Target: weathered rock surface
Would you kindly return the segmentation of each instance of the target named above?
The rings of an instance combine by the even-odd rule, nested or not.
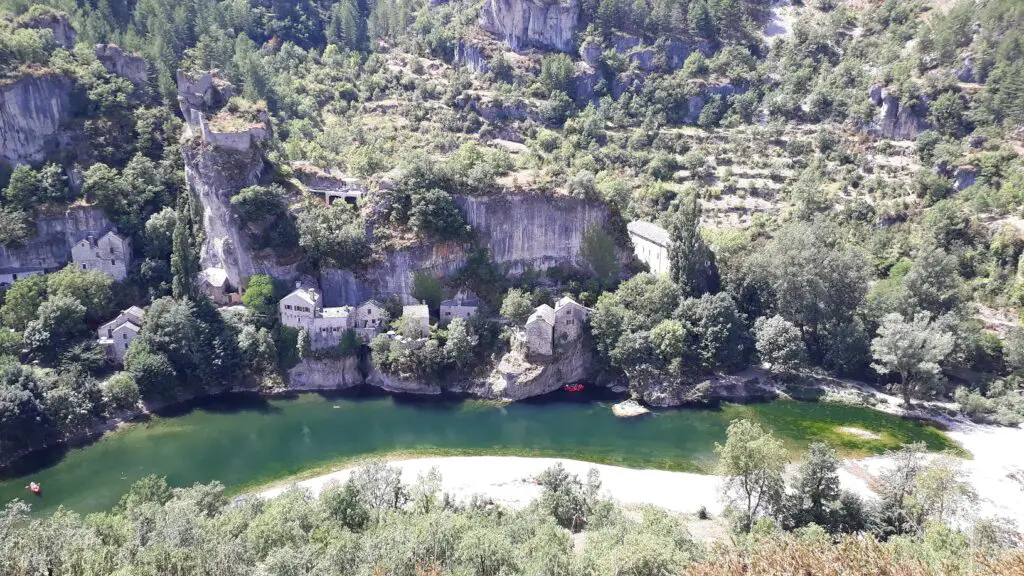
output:
[[[481,24],[484,29],[506,41],[511,48],[517,51],[532,47],[570,52],[573,48],[573,38],[579,26],[579,0],[485,0],[481,13]]]
[[[442,391],[439,385],[418,380],[401,378],[397,376],[383,373],[374,367],[370,372],[366,380],[366,384],[373,386],[392,393],[399,393],[433,395],[440,395]]]
[[[139,56],[127,53],[114,44],[97,44],[94,48],[96,56],[108,72],[119,75],[126,78],[136,86],[142,86],[148,82],[148,66],[146,60]]]
[[[112,225],[100,209],[91,207],[73,206],[61,214],[50,215],[42,214],[35,218],[36,234],[21,246],[0,246],[0,268],[43,268],[49,270],[62,267],[71,259],[70,247],[86,233],[98,233],[111,229]]]
[[[928,103],[923,99],[919,99],[912,104],[902,106],[899,97],[884,90],[879,91],[877,86],[872,88],[868,95],[876,104],[880,98],[879,110],[875,119],[867,125],[867,132],[877,137],[899,140],[913,140],[922,132],[928,129],[929,125],[926,119],[928,114]]]
[[[579,339],[562,349],[558,350],[553,358],[540,360],[527,357],[522,347],[518,346],[504,356],[486,381],[477,383],[470,391],[476,394],[486,397],[510,400],[518,400],[553,392],[568,384],[591,380],[593,361],[591,344],[584,339]]]
[[[456,46],[454,57],[454,61],[456,65],[463,66],[471,73],[486,73],[490,69],[487,56],[481,47],[473,43],[462,40]]]
[[[957,167],[954,173],[954,178],[955,182],[954,187],[956,191],[961,191],[974,185],[980,172],[979,166],[969,165]]]
[[[32,18],[21,23],[21,27],[43,29],[48,29],[52,31],[54,40],[58,46],[69,50],[73,48],[77,35],[77,31],[72,27],[68,15],[60,12],[43,12]]]
[[[779,394],[770,383],[755,375],[747,373],[715,375],[700,383],[692,386],[681,385],[674,383],[652,384],[644,388],[640,398],[648,405],[658,407],[670,407],[721,401],[743,403],[765,401],[777,398]]]
[[[566,197],[547,197],[536,195],[506,195],[498,197],[475,197],[457,196],[456,201],[475,231],[478,245],[488,249],[491,259],[509,274],[518,274],[529,268],[540,270],[566,263],[574,263],[578,259],[584,233],[589,227],[606,225],[608,218],[607,210],[601,203]],[[438,276],[447,276],[459,270],[466,262],[474,247],[469,244],[438,243],[421,245],[388,253],[384,261],[356,274],[342,270],[325,270],[321,275],[321,284],[326,306],[354,305],[374,296],[411,294],[413,273],[423,272]]]
[[[359,361],[357,357],[342,357],[344,358],[321,359],[305,359],[288,371],[289,379],[289,389],[302,390],[339,390],[358,386],[364,384],[364,378],[359,366]]]
[[[11,166],[23,163],[33,163],[41,161],[59,146],[61,137],[61,126],[71,116],[71,101],[72,82],[67,78],[58,74],[44,74],[23,77],[9,84],[0,86],[0,162]]]

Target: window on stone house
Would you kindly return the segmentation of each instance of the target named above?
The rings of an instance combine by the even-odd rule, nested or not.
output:
[[[115,265],[116,263],[114,259],[111,259],[111,265]]]
[[[129,345],[130,344],[126,343],[124,345],[123,343],[123,348],[126,349],[127,349]]]
[[[13,280],[17,280],[18,279],[18,275],[16,273],[12,275]]]
[[[85,270],[87,269],[87,265],[86,264],[82,264],[81,267],[84,271]]]
[[[285,307],[286,310],[292,310],[292,306],[286,304]]]
[[[123,340],[127,340],[127,334],[122,334],[122,338]]]

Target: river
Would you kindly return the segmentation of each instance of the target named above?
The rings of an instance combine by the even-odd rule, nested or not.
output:
[[[175,486],[219,480],[232,492],[374,455],[508,455],[566,457],[628,467],[707,472],[714,466],[714,442],[723,442],[730,420],[750,418],[773,430],[795,454],[814,440],[827,440],[847,456],[881,452],[905,442],[923,441],[936,450],[952,447],[952,442],[936,428],[865,408],[787,401],[742,406],[727,404],[717,408],[662,411],[636,419],[618,419],[610,412],[610,403],[567,397],[505,405],[479,400],[428,400],[389,397],[334,397],[304,394],[285,399],[266,399],[249,395],[213,398],[171,414],[132,424],[80,449],[38,453],[0,481],[0,504],[19,497],[31,502],[36,512],[49,512],[61,504],[83,513],[109,509],[135,480],[150,474],[165,476]],[[843,427],[856,427],[879,434],[881,439],[868,440],[839,430]],[[43,495],[35,498],[24,488],[32,480],[43,486]]]

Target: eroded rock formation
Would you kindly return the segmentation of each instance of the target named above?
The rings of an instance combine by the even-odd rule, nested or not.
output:
[[[869,96],[872,101],[879,109],[874,120],[868,124],[866,131],[873,136],[898,140],[913,140],[922,132],[930,128],[927,120],[928,112],[928,104],[926,100],[920,98],[911,103],[902,103],[898,95],[878,86],[873,86],[869,92]]]
[[[481,13],[481,24],[484,29],[506,41],[511,48],[518,51],[531,47],[569,52],[573,50],[573,40],[579,25],[579,0],[485,0]]]
[[[50,270],[62,267],[71,259],[71,246],[87,233],[99,234],[112,228],[112,224],[99,208],[72,206],[62,213],[37,215],[34,221],[36,230],[35,235],[21,246],[10,245],[6,246],[0,245],[0,268],[21,268]]]
[[[471,392],[484,397],[512,400],[518,400],[553,392],[568,384],[592,380],[593,372],[592,344],[585,338],[580,338],[559,350],[553,357],[540,360],[528,357],[524,346],[518,345],[505,355],[494,369],[487,380],[476,383],[470,388]]]
[[[25,76],[8,84],[0,85],[0,163],[11,165],[39,162],[60,145],[62,124],[70,118],[72,82],[60,74],[41,74]]]
[[[136,86],[142,86],[148,82],[148,65],[143,57],[124,52],[121,48],[113,44],[97,44],[93,49],[98,59],[108,72],[124,77],[130,81]]]

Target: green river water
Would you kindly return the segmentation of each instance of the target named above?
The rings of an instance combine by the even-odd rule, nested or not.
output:
[[[570,400],[504,405],[476,400],[404,400],[391,397],[343,398],[304,394],[294,398],[266,400],[250,396],[213,399],[172,416],[158,417],[123,428],[88,446],[64,452],[34,455],[21,469],[0,480],[0,505],[15,497],[32,502],[35,511],[51,511],[61,504],[84,513],[110,508],[134,481],[148,474],[164,475],[172,486],[220,480],[232,493],[296,475],[308,475],[351,460],[377,455],[510,455],[564,457],[632,467],[708,472],[714,464],[714,443],[724,441],[725,430],[732,419],[750,418],[773,430],[795,454],[813,440],[826,440],[848,456],[877,453],[906,442],[925,441],[933,451],[954,447],[950,440],[936,428],[867,409],[835,405],[784,401],[744,406],[727,404],[715,409],[665,411],[635,419],[618,419],[611,413],[610,403]],[[882,438],[869,441],[839,430],[843,427],[856,427],[879,434]],[[41,483],[44,495],[34,498],[25,488],[30,480]]]

